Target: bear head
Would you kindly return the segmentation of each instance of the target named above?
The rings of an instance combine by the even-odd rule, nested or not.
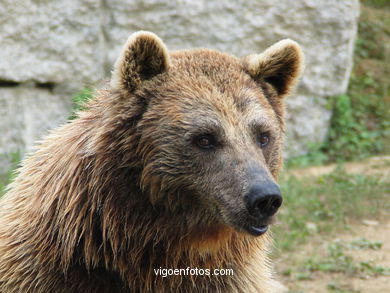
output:
[[[291,91],[302,71],[303,57],[299,44],[291,40],[282,40],[270,47],[262,53],[250,55],[240,59],[214,50],[196,49],[169,52],[161,40],[151,32],[138,32],[129,37],[113,69],[110,91],[118,98],[117,103],[123,106],[116,108],[117,114],[132,122],[129,127],[133,127],[136,139],[121,138],[134,144],[128,150],[136,159],[139,172],[137,183],[144,197],[155,207],[177,213],[182,212],[196,216],[198,225],[225,225],[239,231],[258,236],[265,232],[273,216],[283,202],[276,180],[281,166],[284,129],[284,115],[283,100]]]

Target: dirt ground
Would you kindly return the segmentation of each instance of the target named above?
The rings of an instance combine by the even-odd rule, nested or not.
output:
[[[342,164],[347,173],[356,173],[372,175],[379,176],[383,180],[390,180],[390,156],[376,156],[364,160],[360,162],[353,162]],[[318,176],[332,172],[337,166],[336,164],[333,164],[325,166],[315,166],[307,168],[298,168],[291,171],[290,173],[297,177],[314,176]]]
[[[346,249],[345,253],[352,256],[355,262],[368,262],[375,263],[375,266],[390,267],[390,221],[384,222],[372,221],[370,225],[355,223],[351,228],[349,232],[341,235],[336,239],[326,240],[316,239],[308,245],[304,246],[300,252],[295,253],[291,260],[291,256],[279,258],[276,263],[276,268],[279,273],[279,280],[290,290],[287,292],[308,292],[306,293],[341,292],[382,293],[390,292],[390,276],[373,276],[367,275],[351,276],[343,273],[313,272],[308,280],[297,280],[295,275],[287,276],[283,276],[283,272],[302,263],[310,256],[324,256],[330,243],[337,241],[344,243],[349,243],[354,240],[363,238],[368,239],[372,242],[377,242],[382,243],[382,247],[378,250],[368,249]],[[338,290],[333,290],[328,287],[332,284],[337,284]]]
[[[287,292],[296,293],[338,292],[383,293],[390,292],[390,211],[385,209],[380,217],[373,219],[364,219],[350,224],[350,229],[344,231],[335,238],[330,238],[325,235],[320,235],[316,236],[306,245],[291,254],[280,256],[275,262],[275,267],[278,273],[278,279],[288,288]],[[325,270],[311,271],[307,275],[299,276],[299,271],[310,258],[323,259],[328,257],[329,246],[333,243],[343,243],[345,246],[342,253],[352,257],[354,264],[368,263],[373,264],[377,267],[387,268],[385,275],[372,273],[364,273],[353,274],[345,272],[338,273],[330,272]],[[344,164],[344,167],[347,172],[369,174],[378,176],[383,180],[390,180],[390,156],[383,156],[381,157],[374,157],[361,162]],[[292,170],[291,172],[296,176],[317,176],[331,172],[336,167],[336,165],[324,166]],[[359,241],[359,239],[367,239],[371,243],[380,243],[381,247],[374,249],[366,248],[358,249],[347,246],[354,241]]]

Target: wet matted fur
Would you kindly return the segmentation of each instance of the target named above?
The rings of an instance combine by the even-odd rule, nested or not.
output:
[[[281,164],[281,152],[284,130],[282,99],[290,92],[301,72],[303,58],[299,46],[291,40],[284,40],[272,46],[261,54],[248,56],[241,59],[213,50],[199,49],[169,52],[161,40],[152,33],[138,32],[130,37],[115,65],[110,85],[98,92],[78,118],[55,130],[24,160],[16,178],[0,202],[0,293],[182,292],[276,292],[277,283],[273,279],[267,253],[271,239],[269,233],[255,237],[244,231],[241,226],[247,221],[243,198],[248,189],[248,168],[262,168],[265,177],[276,180]],[[153,269],[164,268],[233,268],[234,276],[156,276]],[[198,149],[193,138],[202,133],[212,133],[216,139],[212,150]],[[259,148],[255,134],[260,131],[269,133],[271,140],[266,148]]]

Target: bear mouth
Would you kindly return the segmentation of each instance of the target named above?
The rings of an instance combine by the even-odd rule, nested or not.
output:
[[[270,225],[265,224],[257,226],[249,225],[244,229],[248,232],[248,233],[254,236],[260,236],[267,232],[268,230],[268,226]]]
[[[273,217],[270,217],[266,219],[261,219],[259,222],[259,219],[256,220],[252,218],[248,219],[248,221],[242,226],[245,231],[250,234],[254,236],[260,236],[267,232],[269,228],[269,225],[271,225],[273,221]]]
[[[265,234],[268,230],[270,225],[272,225],[275,221],[275,215],[268,217],[254,217],[245,212],[243,213],[235,214],[235,217],[225,217],[227,213],[220,213],[221,218],[222,218],[224,223],[233,228],[238,232],[251,234],[249,235],[257,237]]]

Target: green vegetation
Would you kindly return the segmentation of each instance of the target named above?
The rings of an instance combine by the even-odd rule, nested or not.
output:
[[[310,146],[310,151],[308,155],[303,156],[289,160],[287,166],[297,166],[318,165],[326,163],[360,159],[375,154],[389,152],[390,138],[390,81],[389,77],[390,71],[390,1],[386,0],[363,1],[355,50],[354,67],[347,93],[339,96],[330,98],[333,110],[330,128],[327,139],[323,144]]]
[[[378,8],[390,8],[390,1],[388,0],[361,0],[362,3],[367,6]]]
[[[327,255],[321,256],[311,256],[300,266],[294,274],[289,268],[284,274],[292,277],[298,281],[316,279],[312,274],[316,272],[335,273],[341,273],[347,277],[357,277],[364,278],[378,276],[390,276],[390,267],[384,267],[376,264],[372,261],[356,261],[351,255],[349,251],[351,248],[352,243],[347,243],[337,240],[330,243],[327,247],[328,250]],[[327,284],[328,290],[340,292],[352,292],[347,288],[344,287],[336,282],[331,282]],[[370,249],[368,248],[360,248],[363,249]]]
[[[384,177],[380,178],[373,175],[348,174],[340,167],[330,174],[316,177],[294,177],[289,169],[298,166],[321,165],[335,161],[341,166],[345,161],[358,160],[368,156],[390,153],[390,49],[390,0],[363,0],[358,35],[355,48],[354,65],[347,93],[329,99],[333,112],[330,128],[326,141],[322,144],[314,144],[310,146],[310,152],[306,155],[291,159],[287,163],[287,173],[280,179],[285,201],[279,215],[279,224],[274,227],[276,249],[275,254],[282,259],[281,276],[290,282],[292,288],[289,292],[307,292],[306,282],[311,282],[316,287],[325,286],[327,292],[361,292],[354,290],[350,280],[354,278],[366,279],[381,276],[390,276],[390,265],[380,265],[371,257],[373,250],[383,254],[381,242],[359,238],[349,242],[335,241],[329,243],[330,239],[338,238],[339,233],[350,234],[361,224],[361,219],[377,219],[379,225],[385,221],[386,211],[390,209],[390,181]],[[388,170],[390,161],[381,161],[381,169]],[[366,250],[364,259],[356,257]],[[318,247],[310,243],[326,243]],[[288,260],[282,258],[286,255],[290,256]],[[303,250],[305,255],[298,254]]]
[[[0,197],[4,194],[5,190],[5,188],[13,179],[15,175],[14,171],[17,167],[20,161],[21,155],[20,157],[20,153],[13,153],[11,154],[3,155],[6,156],[6,161],[10,160],[11,161],[11,165],[9,171],[3,174],[0,174]]]
[[[341,241],[335,241],[328,245],[328,255],[324,257],[309,258],[306,262],[303,268],[308,272],[313,272],[317,271],[339,273],[343,273],[348,276],[358,276],[362,277],[369,276],[375,276],[379,275],[390,276],[390,268],[375,265],[373,261],[355,261],[351,255],[346,252],[349,246]]]
[[[0,198],[5,192],[5,188],[7,183],[0,182]]]
[[[73,107],[72,112],[69,118],[71,120],[76,118],[77,116],[77,112],[80,111],[84,110],[85,108],[86,103],[92,98],[93,94],[92,90],[90,88],[86,88],[82,90],[74,95],[72,99]]]
[[[279,220],[282,225],[273,227],[276,235],[279,250],[290,250],[306,242],[309,237],[323,233],[328,235],[342,228],[348,228],[347,219],[358,219],[363,217],[378,216],[378,212],[390,207],[390,203],[387,198],[390,187],[390,182],[382,181],[376,177],[359,174],[348,174],[340,167],[332,173],[317,177],[313,177],[297,178],[291,175],[286,175],[281,178],[281,186],[284,197],[284,201],[283,206],[279,213]]]
[[[372,241],[370,241],[364,238],[360,238],[351,242],[348,247],[350,249],[367,249],[378,250],[382,248],[383,244],[382,242]]]

